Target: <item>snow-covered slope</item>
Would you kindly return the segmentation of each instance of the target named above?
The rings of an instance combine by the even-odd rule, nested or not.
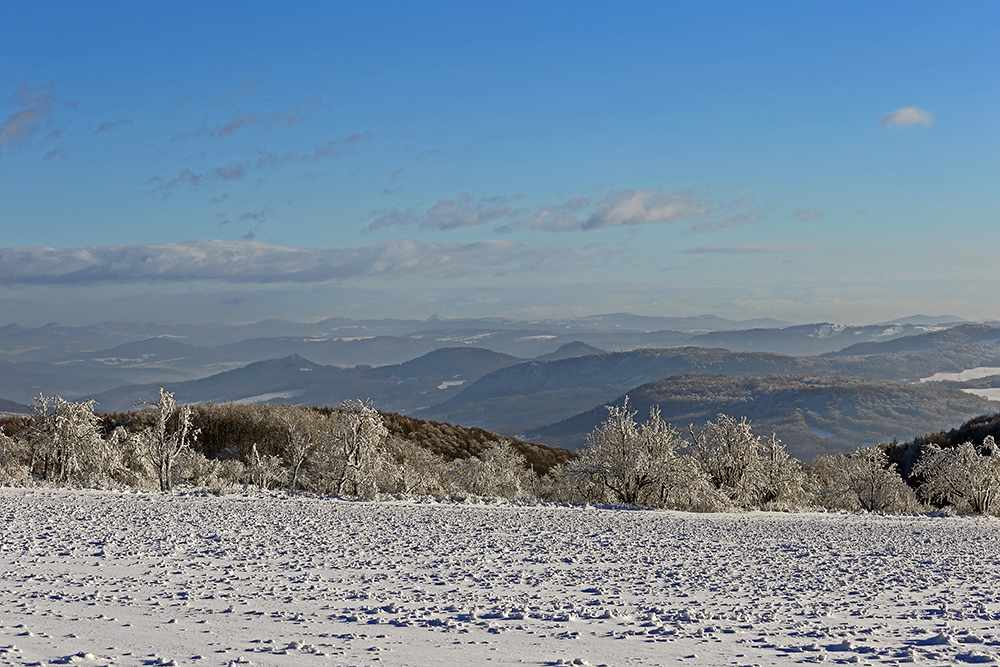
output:
[[[481,665],[485,664],[738,665],[816,662],[887,664],[914,660],[934,664],[994,661],[1000,649],[1000,533],[993,519],[819,514],[761,514],[702,515],[611,509],[395,502],[378,504],[316,498],[180,496],[89,491],[0,489],[0,665],[42,664],[119,665]]]

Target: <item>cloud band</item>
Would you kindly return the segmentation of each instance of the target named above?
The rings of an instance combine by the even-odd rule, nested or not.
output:
[[[607,253],[590,246],[567,246],[532,248],[508,241],[491,240],[468,244],[422,243],[411,240],[393,240],[356,248],[294,248],[249,241],[199,240],[186,242],[62,249],[47,246],[0,249],[0,287],[39,285],[83,286],[93,284],[150,282],[219,281],[230,283],[312,283],[381,277],[389,278],[412,275],[451,276],[485,271],[497,274],[525,271],[562,271],[591,265]]]

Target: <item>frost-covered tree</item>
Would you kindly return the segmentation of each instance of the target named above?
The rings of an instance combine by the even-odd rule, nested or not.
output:
[[[759,499],[762,504],[781,503],[795,507],[801,505],[805,498],[805,476],[800,462],[789,454],[780,440],[772,433],[768,439],[763,441],[762,482]]]
[[[944,501],[980,514],[987,514],[994,510],[1000,497],[1000,449],[992,435],[985,437],[982,447],[978,450],[970,441],[953,448],[943,449],[934,444],[927,446],[913,470],[913,475],[923,477],[925,481],[920,487],[920,493],[926,498],[933,501]]]
[[[99,419],[94,411],[97,401],[70,402],[58,396],[50,397],[39,396],[36,401],[27,437],[30,457],[29,467],[40,472],[42,479],[59,484],[102,487],[106,484],[111,470],[116,467],[115,453],[101,435],[99,428]]]
[[[337,485],[337,494],[348,492],[352,495],[362,495],[375,491],[375,478],[385,456],[385,441],[389,434],[378,411],[368,402],[354,399],[345,401],[338,405],[332,417],[335,421],[333,436],[340,453],[343,466]]]
[[[173,489],[173,466],[180,454],[188,448],[196,439],[198,431],[192,428],[191,408],[188,404],[177,408],[173,393],[167,391],[160,387],[158,403],[154,406],[155,420],[153,426],[145,431],[145,448],[147,457],[156,470],[161,492],[167,492]]]
[[[288,466],[287,478],[288,482],[288,492],[294,494],[299,486],[300,480],[303,470],[310,458],[314,457],[323,440],[323,434],[315,430],[304,428],[294,422],[290,421],[286,423],[288,441],[285,454]]]
[[[635,420],[636,411],[630,409],[627,396],[621,406],[607,406],[609,417],[588,435],[586,447],[581,451],[579,457],[561,468],[560,473],[579,479],[586,478],[603,487],[612,501],[627,504],[659,504],[679,485],[696,483],[698,479],[697,469],[687,464],[678,451],[684,444],[683,438],[674,427],[664,422],[657,407],[651,408],[648,420],[640,425]]]
[[[281,484],[285,478],[286,472],[280,457],[260,453],[257,444],[253,442],[246,466],[246,473],[247,479],[250,484],[262,489],[271,489]]]

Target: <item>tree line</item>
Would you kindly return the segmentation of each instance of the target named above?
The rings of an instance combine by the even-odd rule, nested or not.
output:
[[[789,510],[816,508],[906,513],[948,506],[957,512],[992,513],[1000,509],[1000,448],[984,423],[1000,426],[1000,420],[981,418],[971,428],[980,438],[959,443],[939,433],[905,445],[881,444],[842,454],[820,456],[806,465],[789,455],[779,438],[757,434],[749,420],[727,415],[681,430],[664,421],[656,407],[641,421],[626,399],[622,406],[608,406],[608,417],[588,435],[585,447],[576,453],[495,436],[479,429],[469,429],[377,412],[370,402],[351,400],[326,408],[235,404],[177,405],[171,392],[161,389],[157,403],[132,412],[98,415],[93,401],[75,402],[40,396],[31,416],[3,421],[0,430],[0,485],[55,485],[98,488],[136,488],[168,492],[181,485],[222,493],[255,488],[369,498],[401,494],[457,499],[491,497],[513,500],[613,504],[694,511],[722,511],[751,508]]]

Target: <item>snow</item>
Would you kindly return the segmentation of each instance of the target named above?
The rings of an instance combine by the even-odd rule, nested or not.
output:
[[[233,401],[234,403],[242,405],[250,405],[260,403],[265,403],[272,400],[281,399],[292,399],[301,396],[305,393],[305,389],[294,389],[262,394],[244,398]],[[312,370],[310,369],[299,369],[302,370]]]
[[[1000,651],[1000,532],[995,519],[807,513],[692,514],[607,508],[443,503],[407,500],[377,503],[273,494],[216,496],[36,489],[0,489],[0,512],[5,530],[0,543],[0,665],[46,664],[119,665],[535,665],[788,664],[823,661],[865,664],[995,662]]]
[[[939,372],[929,377],[920,379],[920,382],[949,381],[954,381],[958,382],[972,380],[996,375],[1000,375],[1000,367],[979,367],[955,373],[943,372]]]
[[[440,390],[445,390],[452,387],[460,386],[466,382],[466,380],[448,380],[440,383],[437,388]]]
[[[961,391],[985,398],[992,401],[1000,401],[1000,388],[988,388],[982,389],[966,388]]]
[[[820,429],[811,425],[807,423],[806,425],[809,431],[813,434],[821,438],[826,439],[831,439],[834,437],[834,433]]]

